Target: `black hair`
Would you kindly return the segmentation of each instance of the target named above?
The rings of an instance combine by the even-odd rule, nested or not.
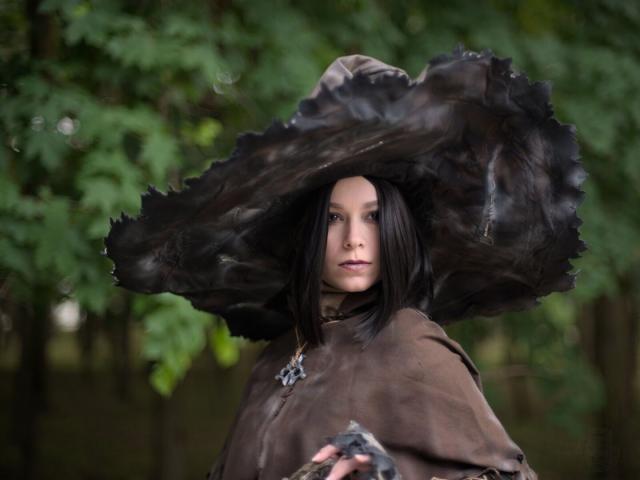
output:
[[[375,177],[364,176],[375,186],[378,199],[378,212],[380,240],[380,288],[379,299],[368,311],[356,329],[356,338],[367,345],[389,322],[396,311],[402,308],[414,306],[428,313],[433,295],[431,263],[424,239],[399,188],[387,180]],[[296,246],[291,265],[289,284],[289,307],[293,315],[294,321],[305,341],[313,345],[324,343],[321,326],[320,295],[321,278],[326,248],[330,198],[335,182],[325,185],[311,194],[296,235]]]

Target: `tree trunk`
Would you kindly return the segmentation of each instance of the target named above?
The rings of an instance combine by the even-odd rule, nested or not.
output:
[[[132,399],[132,392],[131,383],[132,379],[131,370],[130,333],[131,303],[127,297],[125,305],[122,311],[112,312],[108,312],[106,316],[106,325],[109,332],[109,336],[113,360],[112,367],[115,383],[116,396],[123,401],[127,402]]]
[[[597,447],[594,464],[594,478],[601,480],[617,480],[637,477],[640,473],[635,450],[638,446],[640,440],[634,426],[637,397],[636,393],[639,309],[630,289],[622,288],[622,293],[614,298],[603,296],[598,298],[584,312],[579,323],[582,343],[590,359],[601,376],[605,393],[605,404],[596,416],[596,434],[595,443]]]
[[[14,375],[14,385],[10,423],[10,437],[17,445],[20,457],[16,478],[23,480],[29,480],[34,477],[38,454],[37,442],[39,431],[38,415],[47,409],[48,404],[47,387],[48,374],[46,349],[50,331],[50,313],[53,292],[44,279],[43,283],[32,285],[30,298],[26,300],[17,300],[14,321],[20,343],[20,354],[18,367]],[[24,5],[29,31],[29,51],[32,60],[53,59],[57,58],[59,33],[54,17],[38,13],[42,0],[27,0]],[[33,196],[41,184],[35,177],[32,182],[25,182],[21,187],[22,193],[27,196]]]
[[[29,21],[29,44],[30,54],[32,58],[47,59],[51,59],[57,56],[59,45],[59,32],[53,16],[39,13],[39,8],[43,0],[27,0],[25,5],[26,7],[26,14]]]
[[[185,432],[180,424],[181,404],[175,390],[171,397],[166,398],[155,392],[153,394],[153,408],[152,425],[150,430],[152,434],[151,443],[153,449],[152,458],[152,464],[150,480],[182,480],[186,478],[185,465]]]
[[[95,342],[99,328],[99,316],[91,312],[86,312],[84,319],[77,332],[77,338],[79,345],[81,356],[81,369],[83,381],[88,384],[94,383],[95,364]]]
[[[509,392],[511,416],[515,419],[531,418],[533,414],[532,395],[529,376],[525,375],[510,375],[507,379]],[[507,346],[506,351],[506,356],[507,364],[514,373],[518,370],[517,366],[525,363],[517,348],[517,341],[510,341]]]
[[[19,364],[14,377],[14,390],[11,421],[11,436],[18,447],[20,454],[20,460],[18,478],[24,480],[29,480],[34,477],[34,467],[37,461],[38,415],[47,409],[48,402],[46,381],[47,377],[47,365],[46,348],[50,326],[50,311],[49,292],[42,288],[35,288],[30,304],[20,303],[17,309],[16,325],[21,345]]]

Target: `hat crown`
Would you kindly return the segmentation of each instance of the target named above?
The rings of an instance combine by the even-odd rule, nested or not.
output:
[[[322,89],[323,85],[328,89],[331,90],[343,84],[346,79],[350,79],[357,75],[364,75],[371,78],[372,80],[378,77],[388,75],[409,77],[405,71],[397,67],[385,63],[373,57],[357,54],[339,57],[332,62],[319,79],[309,96],[311,98],[316,97]]]

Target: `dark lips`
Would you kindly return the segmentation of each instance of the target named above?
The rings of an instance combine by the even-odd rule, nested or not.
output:
[[[340,264],[340,267],[344,269],[353,273],[359,274],[367,270],[367,268],[370,264],[370,262],[360,261],[348,261]]]

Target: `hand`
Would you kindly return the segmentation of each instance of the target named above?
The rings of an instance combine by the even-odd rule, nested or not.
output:
[[[371,469],[370,456],[363,454],[357,454],[351,458],[339,458],[326,478],[326,480],[339,480],[344,478],[353,471],[367,471]],[[339,448],[331,444],[328,444],[317,452],[312,459],[313,462],[320,463],[331,457],[340,457],[342,454]]]

